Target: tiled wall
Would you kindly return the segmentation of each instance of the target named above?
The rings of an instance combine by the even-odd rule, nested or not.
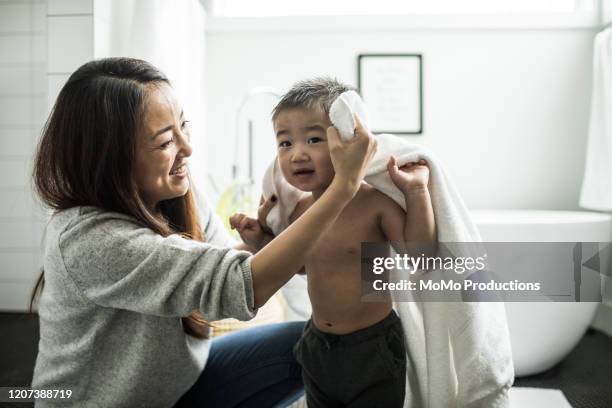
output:
[[[40,266],[40,245],[44,223],[44,215],[34,202],[30,187],[30,176],[34,147],[45,119],[47,107],[46,48],[46,28],[47,2],[43,0],[0,0],[0,310],[24,310]]]
[[[0,310],[24,311],[27,307],[30,293],[41,266],[41,249],[42,235],[47,215],[34,201],[31,189],[30,178],[34,149],[45,120],[59,91],[71,73],[83,63],[106,53],[105,42],[108,38],[109,26],[110,0],[0,0]]]
[[[71,73],[83,63],[89,60],[93,57],[94,40],[93,21],[94,0],[48,0],[47,21],[48,38],[47,43],[47,88],[48,106],[51,107],[59,91]]]

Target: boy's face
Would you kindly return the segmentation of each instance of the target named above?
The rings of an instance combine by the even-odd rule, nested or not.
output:
[[[274,123],[279,163],[284,177],[291,185],[302,191],[312,192],[326,189],[332,181],[335,173],[333,168],[327,143],[326,129],[332,124],[325,113],[320,109],[293,108],[279,113]]]

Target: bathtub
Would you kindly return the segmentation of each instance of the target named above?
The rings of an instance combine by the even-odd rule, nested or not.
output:
[[[558,302],[542,303],[513,302],[506,305],[516,375],[521,376],[534,374],[547,370],[563,359],[577,344],[590,324],[598,307],[599,303],[562,303]],[[480,231],[484,241],[493,242],[609,242],[612,236],[611,229],[611,218],[608,214],[586,212],[520,210],[481,210],[472,212],[472,216]]]

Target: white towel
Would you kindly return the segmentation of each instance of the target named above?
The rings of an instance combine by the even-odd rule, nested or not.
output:
[[[612,76],[612,29],[606,29],[598,34],[595,38],[593,64],[593,71],[591,109],[585,169],[580,199],[580,206],[584,208],[603,211],[612,210]]]
[[[405,407],[441,408],[454,407],[508,407],[508,390],[512,385],[514,377],[508,328],[503,303],[425,302],[410,302],[396,302],[394,306],[402,321],[407,343],[407,374]],[[395,136],[383,134],[377,136],[378,149],[367,170],[365,180],[374,187],[390,197],[405,209],[404,197],[391,180],[386,167],[390,154],[395,156],[399,166],[422,159],[427,160],[430,170],[430,191],[437,227],[437,234],[439,242],[480,242],[481,238],[461,198],[443,169],[439,161],[432,153],[417,145],[410,144]],[[303,193],[286,182],[280,171],[277,159],[268,168],[263,181],[263,191],[266,198],[275,193],[279,201],[268,215],[267,223],[276,235],[289,225],[289,217]],[[287,302],[294,311],[300,308],[310,314],[310,307],[304,307],[302,303],[308,303],[305,280],[302,276],[296,276],[287,284],[291,296],[286,296]]]
[[[343,140],[349,140],[353,137],[356,126],[354,114],[357,114],[363,123],[367,123],[368,119],[367,110],[365,105],[359,95],[354,91],[350,90],[343,93],[335,100],[330,107],[329,114],[330,119],[338,131]]]

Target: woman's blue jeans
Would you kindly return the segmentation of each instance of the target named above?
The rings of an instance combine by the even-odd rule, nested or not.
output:
[[[179,401],[175,407],[284,407],[298,399],[303,393],[301,370],[293,355],[293,348],[303,332],[304,322],[291,322],[256,327],[225,335],[213,340],[205,369],[190,390]]]

